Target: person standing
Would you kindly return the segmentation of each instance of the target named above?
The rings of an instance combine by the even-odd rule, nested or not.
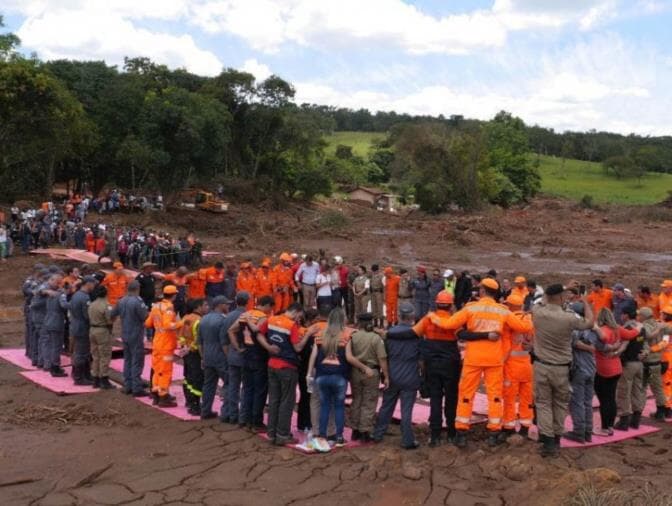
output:
[[[441,291],[444,291],[445,287],[445,282],[441,275],[440,269],[434,269],[432,273],[432,277],[430,281],[429,296],[429,311],[436,311],[436,298]]]
[[[272,316],[262,322],[257,335],[258,341],[269,354],[268,367],[268,384],[269,402],[267,435],[273,444],[280,446],[297,443],[291,432],[291,418],[296,402],[296,389],[298,381],[298,368],[299,358],[298,354],[302,351],[309,337],[308,333],[301,339],[299,335],[299,326],[297,322],[303,311],[301,306],[295,303],[289,306],[286,312],[280,315]]]
[[[207,301],[203,299],[189,299],[187,303],[186,314],[183,319],[184,324],[180,332],[178,341],[184,367],[183,392],[188,413],[193,416],[201,416],[201,401],[204,379],[203,369],[201,363],[201,356],[197,342],[197,334],[201,319],[208,309]]]
[[[429,310],[430,300],[430,291],[431,283],[427,276],[426,268],[420,265],[417,269],[417,277],[412,281],[411,286],[416,313],[416,321],[419,321],[422,317],[426,315]]]
[[[592,283],[591,292],[587,297],[588,302],[591,304],[593,314],[596,315],[604,308],[611,310],[613,306],[613,294],[611,290],[604,287],[603,281],[599,279],[595,279]]]
[[[388,327],[396,325],[398,321],[398,310],[400,281],[400,276],[395,273],[393,267],[386,267],[384,271],[385,277],[385,296],[386,316]]]
[[[42,264],[36,264],[31,275],[25,280],[22,286],[22,291],[24,299],[23,311],[24,315],[24,322],[25,334],[24,339],[26,356],[31,359],[33,367],[37,365],[36,354],[34,348],[36,345],[33,338],[34,332],[30,309],[35,290],[38,288],[40,272],[44,267]]]
[[[644,358],[644,376],[643,387],[645,391],[649,386],[653,394],[656,404],[656,412],[652,415],[656,420],[663,421],[665,417],[665,408],[667,400],[663,389],[662,374],[662,352],[667,346],[661,333],[661,326],[655,317],[653,309],[649,307],[642,307],[639,311],[638,317],[642,324],[645,331],[646,339],[646,350]]]
[[[537,410],[537,423],[542,444],[541,453],[543,457],[556,456],[559,450],[560,437],[564,434],[564,426],[570,395],[569,369],[572,361],[572,332],[576,330],[587,330],[593,327],[594,319],[592,308],[587,297],[583,297],[585,317],[563,310],[564,287],[559,284],[552,284],[545,290],[546,302],[534,305],[532,311],[532,318],[535,331],[534,353],[536,358],[534,363],[535,403]]]
[[[254,270],[251,262],[243,262],[241,264],[236,283],[236,288],[237,292],[246,291],[250,297],[247,306],[247,310],[253,309],[256,298],[256,280]]]
[[[330,310],[333,306],[332,291],[332,280],[329,266],[324,260],[320,266],[321,271],[316,278],[317,300],[317,309],[324,307]]]
[[[444,415],[445,417],[448,442],[453,442],[456,434],[455,423],[458,395],[458,388],[461,371],[461,358],[457,343],[457,338],[454,330],[446,330],[439,327],[434,323],[438,319],[449,319],[453,312],[454,296],[446,291],[440,291],[436,297],[435,304],[436,310],[429,313],[425,316],[413,327],[413,331],[422,339],[420,347],[424,366],[425,380],[429,389],[430,403],[430,446],[434,447],[440,445]]]
[[[383,340],[374,330],[372,313],[365,313],[359,316],[359,329],[353,333],[346,347],[346,357],[353,369],[351,375],[352,401],[350,412],[350,424],[352,428],[352,441],[370,442],[376,414],[376,409],[380,391],[381,373],[384,380],[385,389],[389,387],[389,375],[387,359],[387,353]]]
[[[96,286],[97,282],[95,278],[87,276],[83,280],[79,290],[73,294],[69,305],[70,311],[70,333],[73,337],[72,374],[75,385],[90,385],[94,382],[93,378],[89,379],[91,375],[90,365],[91,361],[91,350],[90,329],[88,309],[91,299],[91,294]]]
[[[638,293],[634,301],[637,303],[637,308],[641,310],[643,308],[647,307],[651,309],[653,317],[657,319],[659,316],[659,299],[657,295],[651,293],[651,289],[647,286],[640,286],[638,289]]]
[[[305,260],[298,269],[295,276],[295,281],[300,284],[303,297],[303,302],[304,308],[316,308],[316,279],[320,271],[319,265],[314,261],[312,256],[308,255]]]
[[[268,258],[264,258],[261,263],[255,274],[255,285],[254,294],[255,300],[264,296],[273,296],[275,289],[275,277],[271,269],[271,260]]]
[[[114,262],[113,266],[114,271],[106,275],[101,284],[103,286],[107,289],[108,297],[108,301],[111,306],[115,306],[119,300],[126,294],[129,281],[124,271],[124,265],[120,262]]]
[[[43,368],[44,364],[42,330],[46,313],[46,306],[48,285],[49,271],[45,268],[40,271],[40,275],[37,279],[37,288],[34,290],[30,305],[30,315],[32,327],[31,342],[31,361],[37,368]]]
[[[178,292],[177,288],[173,285],[168,285],[163,288],[163,300],[154,304],[146,321],[146,326],[153,328],[155,332],[152,349],[152,367],[153,371],[152,382],[152,393],[154,397],[154,403],[161,407],[176,407],[175,397],[171,396],[169,391],[172,378],[174,355],[177,344],[177,332],[184,323],[178,320],[172,303]]]
[[[360,265],[357,271],[358,274],[352,283],[354,303],[354,317],[357,318],[359,314],[366,313],[368,310],[370,281],[366,273],[366,266]]]
[[[387,331],[385,343],[388,360],[389,378],[389,387],[384,391],[382,403],[373,433],[372,438],[374,442],[381,442],[392,418],[397,401],[401,400],[401,418],[402,448],[410,450],[416,449],[420,446],[415,437],[412,426],[412,414],[415,401],[421,381],[420,354],[420,341],[412,327],[414,321],[415,307],[409,303],[402,303],[399,308],[399,315],[400,323]]]
[[[225,280],[224,266],[222,262],[216,262],[214,266],[204,269],[203,272],[205,279],[205,295],[210,305],[212,306],[212,300],[216,297],[224,295],[224,278]],[[199,270],[199,276],[196,277],[196,284],[198,285],[201,278]]]
[[[285,311],[292,301],[294,289],[295,289],[294,274],[292,270],[292,258],[288,253],[284,252],[280,256],[280,262],[273,268],[274,284],[274,298],[275,312],[279,314]]]
[[[375,327],[382,328],[384,319],[383,310],[384,293],[385,287],[383,274],[381,273],[377,264],[373,264],[371,268],[370,288],[371,298],[371,312],[373,316],[373,322]]]
[[[641,416],[646,400],[646,391],[644,385],[644,365],[642,361],[645,354],[645,342],[646,332],[637,320],[637,311],[634,301],[630,298],[630,304],[626,304],[621,309],[621,321],[625,329],[636,329],[640,332],[630,340],[626,340],[626,345],[620,356],[623,368],[623,372],[617,386],[616,395],[619,419],[614,426],[614,430],[626,431],[630,428],[638,429],[641,420]]]
[[[145,397],[149,395],[146,390],[141,376],[144,366],[145,353],[143,344],[144,338],[145,322],[150,312],[140,296],[140,283],[135,279],[129,283],[127,293],[112,310],[110,315],[112,319],[119,317],[121,321],[121,337],[123,345],[123,353],[124,359],[123,372],[124,384],[123,393],[137,397]]]
[[[92,293],[92,301],[88,308],[88,317],[90,325],[90,349],[92,357],[91,371],[93,378],[93,387],[107,390],[117,388],[109,382],[109,364],[111,359],[112,345],[112,319],[111,315],[112,307],[106,298],[108,294],[105,286],[98,286]]]
[[[63,344],[66,312],[68,308],[68,304],[66,295],[60,287],[62,276],[59,274],[51,274],[46,288],[40,290],[46,298],[46,308],[44,320],[41,330],[40,340],[43,363],[43,367],[45,371],[49,371],[52,377],[64,377],[68,375],[61,367],[61,353],[63,349]]]
[[[226,423],[243,425],[246,418],[246,414],[242,412],[241,393],[243,378],[244,356],[239,342],[234,343],[232,339],[230,330],[235,323],[246,310],[249,303],[250,296],[245,290],[237,293],[235,300],[235,308],[228,313],[224,321],[221,331],[226,333],[225,340],[225,344],[227,348],[227,390],[226,401],[228,404],[226,412],[223,416]],[[271,297],[271,292],[264,296],[265,300]],[[237,340],[238,335],[234,333],[234,340]]]
[[[218,383],[222,380],[223,388],[226,389],[228,376],[227,367],[227,355],[228,351],[226,334],[223,330],[225,318],[229,310],[230,300],[220,295],[213,299],[211,305],[211,311],[201,319],[198,330],[198,346],[201,351],[204,375],[203,393],[201,403],[201,420],[209,419],[217,417],[216,413],[212,411],[212,407]],[[227,413],[228,407],[224,397],[219,416],[223,418]]]
[[[334,256],[334,268],[332,272],[332,287],[333,307],[343,307],[344,309],[348,307],[348,295],[349,297],[348,280],[349,270],[347,266],[344,265],[343,257],[339,256]]]

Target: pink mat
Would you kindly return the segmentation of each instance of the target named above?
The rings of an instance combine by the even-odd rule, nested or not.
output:
[[[35,370],[29,371],[20,372],[21,375],[26,378],[42,387],[59,395],[79,394],[97,392],[101,390],[94,389],[90,386],[80,386],[74,385],[71,377],[52,377],[50,373],[42,370]]]
[[[173,365],[173,370],[172,383],[175,384],[179,383],[181,385],[182,381],[184,378],[184,371],[182,363],[175,362]],[[150,381],[151,363],[151,355],[146,355],[145,358],[143,370],[141,376],[143,380]],[[122,374],[123,370],[124,358],[114,359],[110,362],[110,368]]]
[[[16,366],[26,370],[36,370],[37,368],[33,366],[31,360],[25,356],[25,350],[20,348],[4,348],[0,350],[0,357]],[[71,366],[71,361],[70,357],[66,355],[61,355],[61,367],[67,367]]]
[[[170,389],[170,394],[176,397],[178,405],[177,407],[169,408],[162,408],[152,404],[152,397],[134,398],[141,403],[149,406],[166,414],[185,421],[196,421],[200,420],[200,417],[190,415],[187,411],[185,404],[185,399],[182,387],[173,385]],[[220,396],[215,396],[213,404],[213,411],[219,414],[222,403]]]

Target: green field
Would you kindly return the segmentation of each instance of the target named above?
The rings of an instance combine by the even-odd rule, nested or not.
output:
[[[651,204],[660,202],[668,196],[668,191],[672,191],[672,174],[649,173],[639,181],[635,179],[620,180],[604,174],[601,164],[570,159],[565,161],[564,166],[560,158],[549,156],[541,156],[539,169],[542,177],[542,192],[579,201],[588,194],[597,203],[630,204]],[[334,153],[338,144],[352,146],[355,155],[367,157],[373,142],[383,138],[385,134],[373,132],[345,132],[336,132],[324,138],[328,142],[327,153]]]
[[[604,174],[601,164],[567,159],[563,167],[562,159],[543,155],[540,160],[540,170],[542,177],[542,192],[549,194],[579,200],[585,195],[591,195],[594,201],[599,203],[632,204],[651,204],[659,202],[665,199],[672,188],[672,174],[649,173],[639,181],[635,179],[620,180]]]
[[[330,154],[334,153],[337,145],[343,145],[352,146],[354,154],[364,158],[367,157],[374,141],[385,139],[385,133],[369,132],[355,132],[343,131],[341,132],[335,132],[331,135],[324,137],[328,144],[326,151]]]

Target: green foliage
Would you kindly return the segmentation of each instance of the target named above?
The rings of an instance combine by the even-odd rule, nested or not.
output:
[[[2,33],[0,36],[0,61],[6,61],[10,59],[14,54],[16,48],[20,42],[19,38],[15,34],[9,33]],[[0,28],[4,27],[3,17],[0,13]]]
[[[603,168],[606,174],[616,177],[617,179],[632,178],[641,178],[645,172],[643,166],[635,162],[631,157],[625,156],[615,156],[609,158],[603,162]]]
[[[321,214],[319,221],[320,226],[324,229],[331,230],[336,230],[344,228],[348,226],[350,222],[348,218],[342,212],[334,210],[328,210]]]
[[[590,195],[584,195],[579,202],[579,204],[582,208],[587,209],[594,209],[597,207],[592,196]]]

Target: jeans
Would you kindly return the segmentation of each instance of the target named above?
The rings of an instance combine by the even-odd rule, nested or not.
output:
[[[144,365],[145,353],[142,338],[137,337],[130,340],[123,340],[123,348],[124,364],[123,369],[124,385],[126,389],[136,393],[143,391],[144,387],[143,381],[141,377]]]
[[[570,403],[570,411],[573,427],[573,432],[580,435],[592,433],[593,427],[593,414],[592,401],[594,393],[594,375],[583,372],[579,370],[574,373],[571,384],[572,388],[572,393]]]
[[[243,370],[241,366],[228,365],[228,383],[227,388],[228,416],[232,422],[237,422],[241,423],[245,418],[243,411],[244,405],[241,405],[241,390]]]
[[[296,388],[298,380],[298,370],[289,368],[277,369],[268,367],[268,387],[269,397],[268,436],[271,440],[275,440],[280,442],[292,438],[291,429],[291,421],[292,415],[296,401]]]
[[[603,377],[598,374],[595,378],[595,391],[600,403],[599,409],[601,418],[602,428],[607,429],[612,428],[617,414],[616,391],[620,375],[607,378]]]
[[[211,412],[219,379],[221,379],[224,386],[224,392],[226,388],[228,375],[226,362],[215,366],[204,366],[204,382],[201,406],[201,414],[204,415]],[[220,413],[220,417],[224,418],[228,418],[228,407],[225,397],[223,400]]]
[[[333,303],[332,296],[331,295],[327,296],[318,296],[317,299],[317,309],[320,310],[323,308],[327,308],[331,309],[333,306],[334,308]]]
[[[263,425],[263,412],[265,405],[268,392],[268,373],[265,364],[260,363],[258,364],[247,364],[242,368],[243,398],[240,415],[240,423],[244,423],[250,425],[258,427]]]
[[[319,434],[322,438],[327,436],[327,428],[329,420],[330,411],[333,403],[333,408],[335,416],[336,432],[336,437],[342,437],[343,433],[345,418],[345,402],[347,383],[346,378],[339,374],[328,374],[317,377],[316,382],[319,390],[320,402]]]
[[[412,413],[417,393],[417,389],[403,389],[395,385],[392,385],[384,392],[382,405],[378,415],[376,426],[373,435],[374,440],[381,440],[387,429],[391,420],[397,401],[401,399],[401,420],[402,446],[407,447],[412,446],[415,442],[415,438],[412,427]]]

